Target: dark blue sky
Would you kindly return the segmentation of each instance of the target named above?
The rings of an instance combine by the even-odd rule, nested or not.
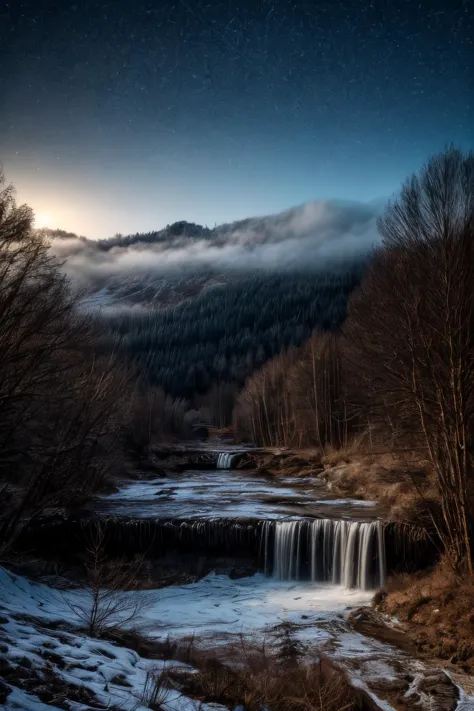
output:
[[[471,0],[372,0],[294,0],[234,0],[132,0],[13,0],[0,6],[0,159],[7,175],[17,186],[19,198],[32,204],[42,221],[94,237],[160,228],[168,222],[183,219],[209,224],[278,211],[315,198],[373,200],[393,193],[408,173],[449,142],[474,148],[474,8]]]

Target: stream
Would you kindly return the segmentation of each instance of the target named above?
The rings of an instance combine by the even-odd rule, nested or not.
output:
[[[366,707],[373,711],[416,708],[425,711],[474,711],[474,699],[462,690],[467,680],[452,669],[413,656],[412,648],[399,642],[405,632],[397,620],[385,618],[369,609],[373,596],[392,572],[416,569],[429,563],[429,552],[383,519],[383,512],[375,502],[336,497],[316,474],[302,477],[276,477],[236,468],[243,451],[221,446],[213,450],[208,445],[190,455],[168,453],[175,466],[149,472],[142,478],[122,482],[117,491],[100,497],[76,515],[39,524],[24,541],[25,549],[53,550],[67,561],[83,551],[88,529],[100,521],[110,556],[143,554],[151,577],[143,589],[123,594],[140,597],[139,611],[132,625],[149,637],[185,645],[189,642],[232,663],[244,644],[277,648],[284,634],[290,634],[305,660],[317,661],[323,657],[336,667],[365,695]],[[42,614],[63,615],[68,596],[81,599],[81,588],[61,595],[47,590],[41,603]],[[23,583],[8,578],[12,606],[17,597],[14,587]]]
[[[163,557],[186,554],[193,560],[200,557],[208,559],[207,574],[191,583],[140,592],[145,602],[139,625],[147,634],[155,638],[196,639],[201,647],[216,650],[232,659],[232,649],[244,639],[252,644],[271,643],[277,639],[282,625],[288,625],[307,657],[316,660],[322,652],[343,669],[355,686],[362,688],[378,709],[405,708],[415,703],[419,709],[454,709],[452,697],[446,701],[443,683],[452,690],[452,678],[391,644],[357,633],[347,618],[352,610],[369,605],[374,593],[383,583],[398,550],[387,543],[381,514],[375,502],[335,498],[318,477],[274,478],[232,468],[232,449],[213,452],[214,465],[206,470],[191,470],[124,484],[117,492],[103,497],[94,504],[94,513],[110,523],[110,534],[119,549],[130,546]],[[237,576],[223,574],[211,564],[221,556],[236,561],[243,557],[252,561],[252,572]],[[422,684],[435,673],[441,679],[435,691],[425,691]],[[396,620],[387,623],[396,628]],[[459,690],[458,701],[464,698]]]

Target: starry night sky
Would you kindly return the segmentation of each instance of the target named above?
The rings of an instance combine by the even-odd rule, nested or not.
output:
[[[318,197],[369,201],[389,196],[430,154],[453,142],[466,148],[474,146],[474,3],[469,0],[330,0],[179,0],[13,0],[0,4],[0,158],[8,179],[16,184],[20,201],[28,201],[38,213],[38,221],[93,237],[155,229],[181,218],[208,224],[279,211]]]

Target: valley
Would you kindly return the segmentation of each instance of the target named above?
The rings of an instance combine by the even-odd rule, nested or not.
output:
[[[290,641],[296,657],[308,664],[317,660],[346,679],[363,708],[406,710],[414,703],[422,710],[468,708],[469,678],[420,658],[405,640],[409,639],[402,624],[369,608],[376,590],[382,587],[392,567],[400,566],[390,532],[375,501],[335,498],[316,470],[313,476],[264,476],[253,470],[231,468],[256,456],[256,451],[211,443],[167,452],[169,462],[206,460],[198,470],[166,471],[155,477],[152,467],[138,479],[121,483],[116,492],[97,497],[82,513],[32,529],[36,548],[48,558],[48,549],[64,572],[90,543],[98,525],[104,533],[103,550],[112,560],[142,554],[146,560],[145,572],[135,581],[136,590],[119,594],[135,599],[136,611],[128,622],[126,603],[115,614],[125,640],[128,626],[170,655],[160,663],[172,669],[183,664],[172,655],[191,644],[193,657],[215,658],[232,667],[242,653],[251,655],[265,645],[271,658],[278,653],[283,639]],[[2,574],[2,617],[0,640],[6,642],[7,681],[12,673],[22,677],[22,666],[39,634],[48,647],[48,625],[65,620],[72,631],[80,623],[75,611],[87,594],[82,582],[47,585],[4,570]],[[89,668],[87,688],[106,704],[120,703],[120,708],[136,708],[139,696],[137,674],[143,685],[147,667],[156,669],[156,661],[139,659],[132,674],[121,660],[132,654],[115,645],[104,648],[110,670],[105,691],[99,691],[94,668]],[[192,698],[184,699],[170,687],[164,709],[198,708]],[[24,653],[9,647],[10,633],[27,616],[28,622],[21,635]],[[81,677],[70,671],[69,652],[65,651],[65,666],[54,673],[77,686]],[[33,668],[42,668],[42,654],[33,656]]]
[[[0,281],[0,583],[0,701],[8,711],[35,709],[157,711],[410,711],[466,711],[474,705],[473,471],[472,438],[474,416],[472,192],[464,176],[472,174],[473,158],[452,147],[426,163],[376,221],[383,243],[370,254],[367,247],[380,207],[318,200],[280,214],[208,229],[180,221],[161,230],[97,242],[66,233],[49,234],[33,228],[31,210],[16,205],[13,190],[0,179],[0,241],[5,261]],[[438,230],[440,214],[449,229]],[[414,204],[424,206],[413,218]]]

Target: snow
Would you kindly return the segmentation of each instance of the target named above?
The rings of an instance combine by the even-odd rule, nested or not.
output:
[[[457,711],[474,711],[474,696],[470,696],[466,694],[462,688],[457,684],[459,692],[459,701],[457,707]]]
[[[473,692],[468,694],[461,684],[461,679],[465,681],[464,677],[460,677],[460,675],[445,670],[445,672],[449,677],[458,690],[459,698],[458,704],[455,711],[474,711],[474,689],[473,676],[469,677],[469,691]]]
[[[351,684],[354,688],[358,688],[365,691],[373,700],[376,706],[383,711],[395,711],[394,707],[386,701],[382,699],[372,691],[369,688],[365,682],[360,678],[350,674],[349,679]]]
[[[175,637],[195,634],[201,640],[208,639],[213,645],[219,640],[225,640],[230,634],[260,631],[284,621],[302,624],[307,630],[307,638],[313,642],[325,641],[330,636],[327,630],[319,627],[319,622],[328,623],[334,616],[352,607],[370,603],[372,593],[358,590],[347,590],[341,586],[310,583],[278,581],[260,574],[245,578],[233,580],[226,576],[210,574],[196,583],[141,592],[147,600],[141,621],[148,635],[158,638],[168,635]]]
[[[178,638],[195,634],[201,646],[213,647],[228,643],[233,636],[263,637],[281,621],[297,623],[297,638],[316,650],[327,645],[337,647],[338,625],[348,630],[343,616],[347,608],[369,603],[371,593],[346,589],[340,586],[277,581],[259,574],[239,580],[232,580],[226,576],[211,574],[197,583],[139,592],[145,604],[141,617],[133,623],[143,633],[156,638]],[[138,711],[141,696],[149,670],[159,672],[163,667],[178,663],[143,659],[134,651],[105,641],[92,639],[77,631],[78,622],[70,606],[70,597],[80,594],[76,591],[54,589],[44,584],[37,584],[0,568],[0,615],[9,621],[0,625],[0,642],[9,645],[5,658],[12,666],[27,658],[34,669],[42,671],[50,654],[57,655],[65,662],[54,672],[66,683],[85,687],[104,703]],[[45,704],[17,688],[9,697],[7,709],[28,709],[44,711]],[[197,703],[170,689],[164,704],[166,711],[196,711]],[[352,635],[353,647],[365,652],[365,639],[356,633]],[[126,679],[127,688],[116,681]]]
[[[377,501],[367,500],[349,499],[334,499],[318,500],[314,502],[316,504],[330,506],[352,506],[369,507],[373,507],[377,506]]]
[[[60,711],[59,707],[49,704],[45,704],[38,699],[38,697],[29,694],[18,688],[14,687],[8,697],[4,708],[8,711]]]
[[[262,636],[280,622],[292,622],[298,625],[297,637],[315,649],[328,644],[337,646],[338,624],[347,630],[343,613],[349,608],[370,602],[371,593],[345,589],[340,586],[278,581],[261,574],[233,581],[226,576],[212,574],[196,583],[140,592],[145,606],[134,624],[144,633],[153,638],[178,638],[195,634],[201,646],[217,646],[228,642],[233,635]],[[57,590],[43,584],[38,584],[0,569],[0,615],[8,617],[8,623],[0,626],[14,643],[5,657],[12,663],[26,656],[37,669],[45,664],[44,649],[51,651],[65,659],[65,668],[57,672],[65,682],[85,685],[103,702],[119,705],[125,710],[133,707],[145,683],[147,671],[162,668],[163,663],[141,659],[135,652],[101,640],[94,640],[68,629],[48,629],[46,625],[60,622],[77,629],[78,622],[67,600],[78,591]],[[167,711],[183,711],[183,700],[172,696],[166,700]],[[364,651],[366,640],[355,632],[352,637],[354,646]],[[121,674],[132,687],[125,688],[110,681]]]
[[[365,689],[382,711],[394,711],[376,692],[378,680],[396,681],[399,669],[414,676],[425,671],[424,664],[390,645],[364,636],[351,630],[345,619],[347,608],[370,603],[371,593],[346,589],[335,585],[278,581],[260,574],[238,580],[211,574],[197,583],[139,592],[146,605],[134,625],[139,631],[157,639],[168,637],[175,639],[193,634],[201,647],[217,648],[243,636],[247,639],[270,640],[279,622],[294,622],[294,634],[311,656],[323,651],[347,671],[354,686]],[[170,666],[187,666],[173,661],[145,660],[134,651],[103,640],[89,638],[78,630],[78,622],[70,606],[69,596],[80,594],[69,590],[59,590],[29,581],[0,568],[0,643],[8,649],[2,656],[9,664],[21,666],[26,658],[39,674],[44,674],[47,662],[52,665],[55,675],[64,682],[89,689],[101,703],[128,711],[146,711],[141,699],[148,673],[157,673]],[[56,707],[42,703],[38,698],[14,686],[5,707],[9,711],[45,711]],[[162,704],[164,711],[215,711],[216,704],[203,705],[170,688]],[[460,690],[459,711],[474,711],[474,699]],[[86,711],[87,705],[74,702],[71,706],[72,711]],[[63,661],[55,664],[55,658]]]
[[[385,681],[397,681],[398,677],[391,666],[382,660],[377,659],[364,662],[361,666],[361,670],[363,671],[366,682],[376,682],[382,679]]]
[[[0,641],[8,650],[2,654],[2,658],[13,666],[23,666],[27,659],[32,669],[43,677],[47,663],[54,667],[54,674],[66,683],[84,687],[93,693],[98,700],[107,705],[119,707],[125,711],[142,711],[147,708],[141,703],[148,673],[157,673],[172,665],[186,666],[172,661],[167,662],[143,659],[134,651],[109,642],[88,637],[74,629],[78,623],[67,603],[68,592],[59,591],[42,584],[36,584],[0,568],[0,614],[3,621],[0,625]],[[5,708],[9,710],[39,711],[52,710],[54,706],[44,704],[38,698],[12,686],[13,690],[9,696]],[[211,711],[211,708],[183,696],[176,690],[168,689],[162,705],[165,711],[196,711],[201,708]],[[74,704],[77,710],[88,707],[83,704]],[[53,622],[60,622],[61,626],[48,627]],[[63,661],[59,665],[54,661],[59,658]]]

